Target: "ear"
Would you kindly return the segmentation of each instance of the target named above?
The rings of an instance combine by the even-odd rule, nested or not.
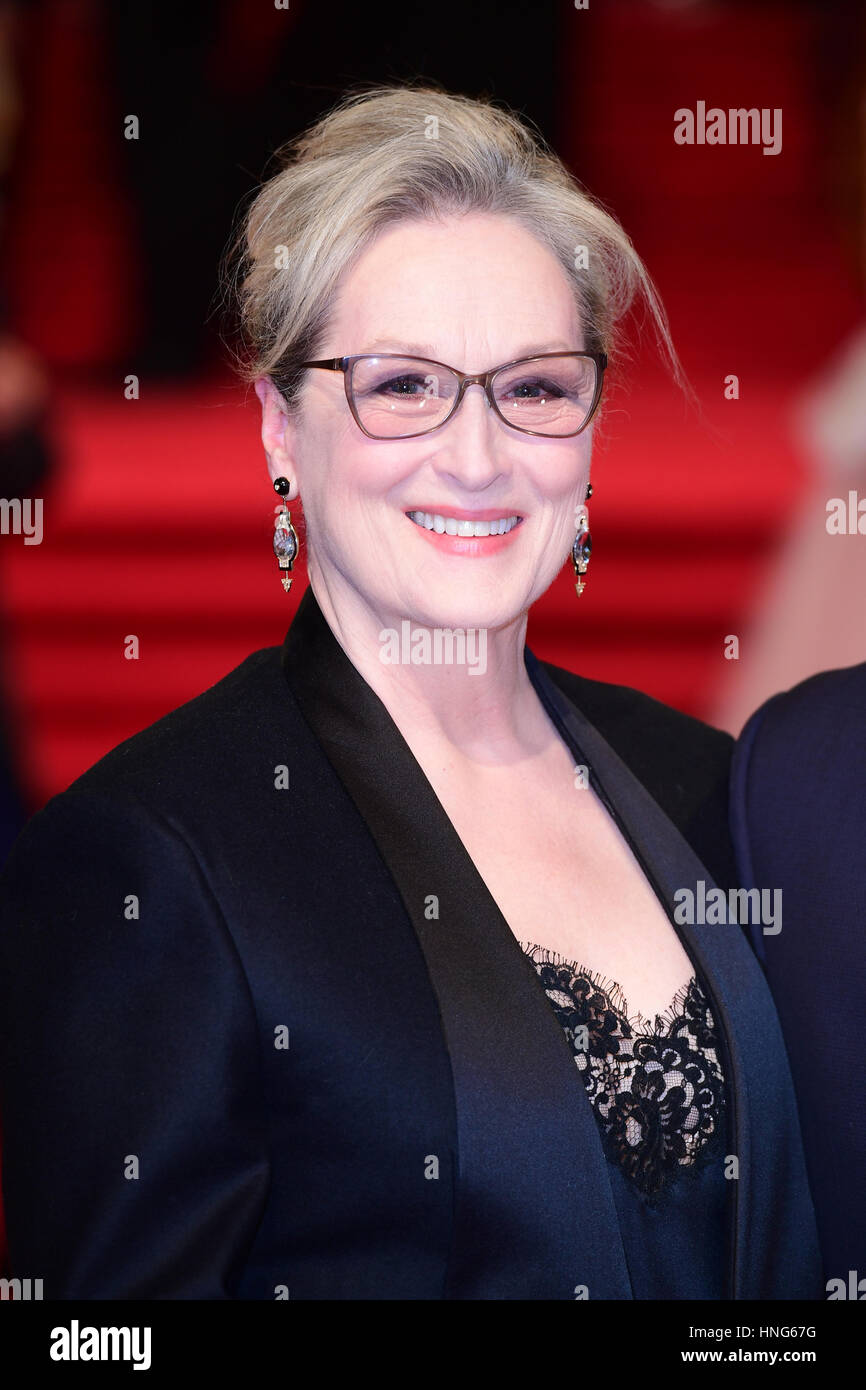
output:
[[[254,381],[255,390],[262,406],[262,427],[261,436],[267,460],[268,472],[272,482],[281,476],[286,477],[292,485],[284,500],[291,501],[298,497],[297,461],[297,428],[294,420],[287,410],[284,399],[270,378],[263,376]]]

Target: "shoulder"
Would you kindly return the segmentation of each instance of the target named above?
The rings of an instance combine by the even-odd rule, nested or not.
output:
[[[274,784],[274,766],[296,760],[305,746],[305,727],[282,671],[280,646],[256,650],[218,682],[114,747],[34,814],[19,835],[5,866],[6,880],[16,864],[56,855],[68,861],[70,841],[86,846],[101,845],[113,854],[128,843],[143,855],[148,844],[157,842],[161,854],[169,841],[212,842],[225,822],[228,808],[253,820]]]
[[[214,961],[217,951],[236,975],[231,935],[217,888],[225,841],[220,829],[230,821],[254,836],[266,787],[273,787],[274,746],[265,739],[257,752],[256,737],[267,726],[279,695],[280,648],[256,651],[214,685],[119,744],[35,813],[17,838],[0,872],[0,979],[33,981],[62,966],[103,979],[94,962],[104,961],[106,970],[121,974],[136,957],[134,938],[117,930],[127,911],[145,913],[154,955],[187,971],[191,963],[189,942]]]
[[[280,646],[256,650],[219,681],[114,747],[75,780],[67,790],[86,791],[127,784],[134,778],[138,785],[178,780],[196,771],[200,777],[207,766],[212,769],[247,756],[249,741],[267,726],[268,717],[285,713],[287,687],[280,668]]]
[[[633,688],[583,677],[549,663],[541,663],[547,674],[588,719],[669,816],[722,887],[737,882],[727,822],[728,789],[733,741],[731,735]]]
[[[631,687],[590,679],[547,663],[541,663],[549,676],[580,709],[637,775],[642,771],[656,780],[665,777],[692,781],[726,772],[734,743],[731,735]]]
[[[861,798],[866,768],[866,662],[854,666],[821,672],[770,698],[753,712],[737,739],[732,766],[732,784],[736,801],[745,805],[757,795],[768,795],[779,806],[792,794],[799,805],[815,806],[819,796],[833,802],[847,786]],[[809,799],[803,797],[804,786],[811,787]]]
[[[861,739],[866,721],[866,662],[854,666],[825,671],[812,676],[768,699],[751,715],[738,739],[738,751],[759,739],[783,750],[789,750],[792,740],[800,740],[807,734],[823,743],[829,740],[837,742],[856,736]]]

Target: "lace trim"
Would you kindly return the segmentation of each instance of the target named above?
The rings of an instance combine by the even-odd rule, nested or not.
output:
[[[519,943],[533,965],[568,1039],[599,1125],[605,1153],[653,1205],[685,1171],[698,1172],[719,1149],[725,1104],[724,1083],[715,1023],[702,987],[695,975],[675,994],[668,1008],[651,1020],[638,1013],[630,1014],[622,986],[540,945]]]

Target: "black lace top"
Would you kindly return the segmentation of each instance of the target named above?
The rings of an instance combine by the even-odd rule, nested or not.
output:
[[[666,1011],[652,1020],[630,1013],[620,986],[538,945],[519,942],[564,1030],[599,1128],[620,1225],[620,1236],[635,1299],[721,1299],[725,1297],[726,1214],[733,1184],[725,1178],[725,1154],[729,1152],[725,1088],[720,1059],[723,1054],[716,1025],[696,975],[677,994]]]
[[[715,1024],[705,994],[695,975],[678,991],[667,1010],[653,1020],[630,1014],[621,987],[541,946],[521,942],[563,1027],[598,1122],[606,1154],[650,1204],[658,1205],[671,1184],[720,1155],[725,1095]]]

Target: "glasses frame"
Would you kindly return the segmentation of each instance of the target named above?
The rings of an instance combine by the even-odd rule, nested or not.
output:
[[[366,353],[321,360],[300,362],[299,367],[342,372],[346,397],[352,415],[360,429],[368,438],[383,441],[414,438],[441,428],[451,419],[459,408],[468,386],[478,384],[483,388],[490,404],[501,421],[508,427],[527,434],[545,438],[571,438],[582,432],[590,423],[600,404],[608,358],[605,352],[567,351],[536,354],[507,362],[481,373],[467,373],[435,359],[428,359],[407,353]],[[382,436],[370,433],[361,422],[352,394],[352,376],[355,363],[363,359],[416,361],[431,366],[443,368],[452,373],[458,380],[458,388],[453,405],[444,419],[437,424],[409,434]],[[586,418],[578,429],[563,435],[553,435],[518,425],[506,418],[500,410],[493,394],[492,383],[499,373],[522,363],[567,356],[591,359],[596,365],[596,382],[592,402]]]

